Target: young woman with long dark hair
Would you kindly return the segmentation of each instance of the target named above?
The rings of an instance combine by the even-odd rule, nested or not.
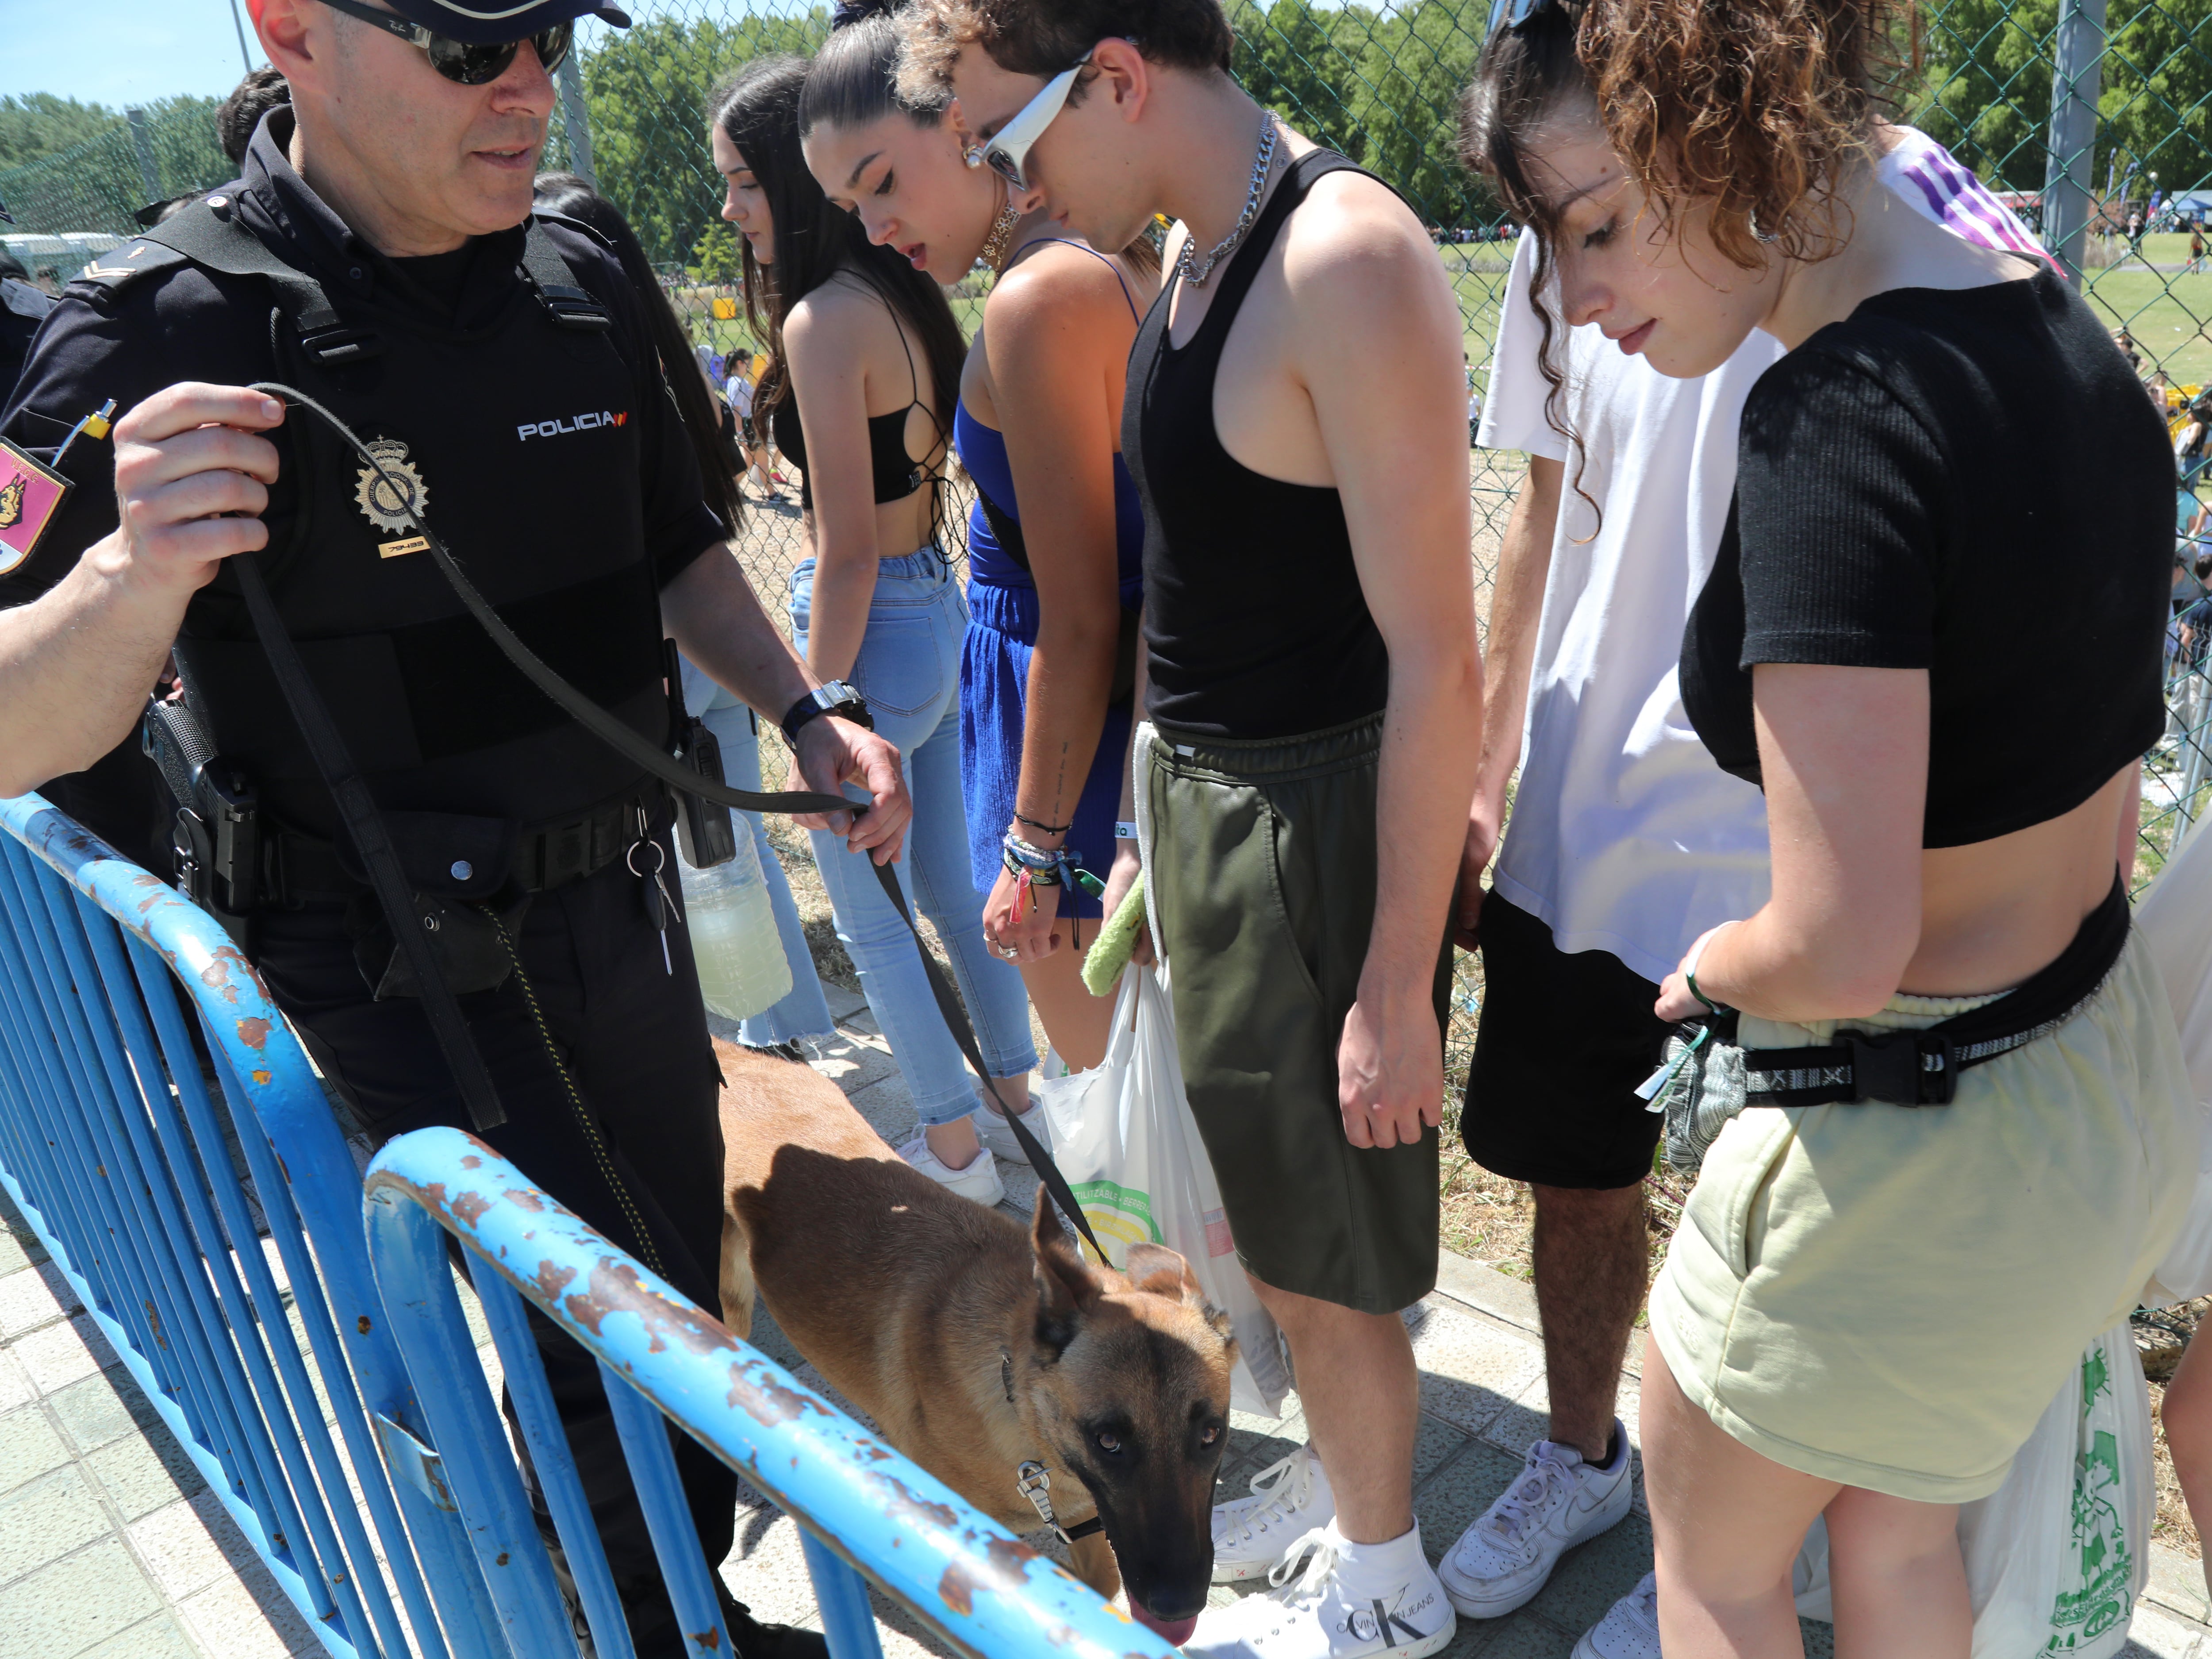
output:
[[[1055,885],[1024,884],[1012,865],[1024,850],[1066,856],[1105,881],[1121,853],[1124,887],[1135,872],[1134,841],[1122,835],[1141,580],[1143,513],[1119,447],[1125,365],[1141,314],[1158,289],[1158,258],[1146,240],[1114,255],[1091,248],[1042,212],[1037,193],[1017,186],[953,106],[938,124],[918,124],[895,89],[901,33],[886,11],[845,26],[813,72],[801,109],[807,160],[832,201],[857,213],[870,238],[940,281],[955,281],[982,259],[998,273],[963,373],[955,427],[959,455],[978,489],[968,522],[969,627],[962,668],[963,765],[974,882],[987,894],[986,936],[1021,972],[1054,1049],[1075,1070],[1104,1058],[1113,1005],[1083,988],[1079,930],[1103,907],[1061,869]],[[1006,1132],[985,1135],[1000,1157],[1019,1156]],[[921,88],[923,108],[944,105]]]
[[[2140,756],[2159,738],[2171,464],[2158,420],[2097,319],[2047,264],[1955,238],[1878,185],[1870,160],[1881,10],[1860,0],[1535,0],[1493,27],[1468,99],[1469,150],[1542,245],[1531,291],[1555,322],[1592,324],[1668,375],[1704,375],[1760,329],[1787,348],[1745,404],[1733,511],[1683,639],[1682,700],[1718,763],[1765,790],[1773,865],[1770,901],[1700,936],[1661,989],[1661,1017],[1713,1019],[1704,1052],[1741,1048],[1747,1104],[1714,1141],[1651,1296],[1642,1418],[1663,1644],[1669,1659],[1799,1654],[1789,1566],[1808,1522],[1826,1515],[1839,1652],[1965,1659],[1972,1619],[1954,1529],[1957,1504],[1992,1492],[2089,1340],[2127,1314],[2184,1216],[2197,1167],[2196,1111],[2157,970],[2127,930]]]
[[[942,485],[963,342],[939,287],[890,250],[871,246],[857,219],[831,204],[804,162],[799,110],[811,66],[794,57],[757,59],[736,73],[714,96],[710,143],[729,189],[723,216],[741,232],[747,315],[775,363],[757,399],[786,458],[804,471],[801,499],[811,551],[792,576],[791,614],[796,642],[823,681],[847,681],[902,756],[918,814],[901,877],[943,940],[1000,1095],[1016,1111],[1028,1110],[1027,1075],[1036,1062],[1021,977],[984,942],[981,900],[968,875],[968,837],[959,778],[958,661],[969,617],[941,543]],[[979,1105],[973,1082],[930,994],[913,941],[868,869],[833,839],[817,833],[812,845],[838,927],[925,1127],[902,1156],[951,1189],[989,1204],[1003,1195],[994,1162],[968,1121]],[[817,61],[835,64],[841,29]]]
[[[684,430],[696,456],[709,503],[737,535],[745,507],[721,421],[730,412],[695,368],[687,332],[623,216],[588,182],[573,173],[550,172],[538,175],[535,191],[540,208],[580,221],[612,246],[640,298]],[[738,814],[754,838],[782,948],[793,971],[793,989],[774,1006],[742,1022],[740,1040],[751,1047],[774,1048],[834,1035],[835,1028],[788,883],[759,813]],[[738,698],[684,659],[682,691],[688,712],[706,723],[720,743],[726,781],[736,789],[762,789],[757,732],[752,715]]]

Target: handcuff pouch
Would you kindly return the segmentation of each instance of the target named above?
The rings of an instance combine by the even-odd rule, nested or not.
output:
[[[447,987],[456,995],[497,989],[513,972],[514,960],[509,946],[529,909],[532,896],[511,873],[519,827],[510,820],[434,812],[388,811],[381,814],[408,884],[412,919],[423,929]],[[358,967],[377,1000],[422,996],[422,987],[373,893],[362,893],[349,903],[345,923]],[[349,842],[340,844],[340,863],[367,885],[366,867]]]

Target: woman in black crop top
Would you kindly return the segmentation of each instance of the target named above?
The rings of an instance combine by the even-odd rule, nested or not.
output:
[[[1001,1099],[1021,1110],[1035,1058],[1021,975],[991,951],[982,932],[982,900],[970,880],[961,776],[959,663],[969,615],[942,546],[941,490],[964,345],[939,286],[892,249],[871,244],[857,218],[833,205],[808,168],[804,148],[809,101],[873,93],[898,125],[939,127],[939,114],[892,107],[875,40],[889,22],[848,5],[817,59],[757,58],[736,74],[715,97],[709,142],[729,189],[724,216],[743,233],[745,305],[755,329],[769,338],[775,365],[760,395],[781,449],[805,473],[802,498],[811,552],[791,575],[793,641],[823,682],[847,681],[902,757],[915,814],[901,875],[942,937]],[[973,1079],[936,1006],[908,931],[860,855],[818,830],[811,840],[838,928],[926,1128],[903,1151],[916,1167],[961,1194],[995,1204],[1002,1184],[968,1121],[979,1103]]]
[[[1749,1050],[1753,1101],[1714,1142],[1652,1296],[1643,1420],[1663,1642],[1670,1659],[1800,1652],[1789,1572],[1804,1526],[1825,1511],[1832,1539],[1838,1647],[1899,1656],[1967,1654],[1972,1606],[1954,1533],[1956,1504],[1990,1493],[2097,1334],[2125,1315],[2185,1213],[2195,1168],[2195,1111],[2157,975],[2125,930],[2140,756],[2158,737],[2170,465],[2158,423],[2100,325],[2048,266],[1955,239],[1879,188],[1870,173],[1866,12],[1769,0],[1540,0],[1540,9],[1493,32],[1468,102],[1468,151],[1540,237],[1537,302],[1568,325],[1592,324],[1671,376],[1703,375],[1760,328],[1790,350],[1753,391],[1742,419],[1735,508],[1684,640],[1684,704],[1718,764],[1766,790],[1772,863],[1771,901],[1693,942],[1657,1004],[1669,1020],[1732,1010],[1710,1040]],[[2019,1044],[1985,1057],[1929,1030],[1951,1019]],[[1810,1048],[1841,1054],[1797,1064],[1755,1052]]]

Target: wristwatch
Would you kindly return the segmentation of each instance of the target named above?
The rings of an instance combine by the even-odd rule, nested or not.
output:
[[[799,733],[807,723],[821,715],[830,714],[872,730],[873,719],[862,696],[848,683],[839,680],[826,683],[799,698],[781,717],[781,725],[787,738],[795,746]]]

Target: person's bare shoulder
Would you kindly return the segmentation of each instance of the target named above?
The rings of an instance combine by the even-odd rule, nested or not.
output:
[[[880,350],[897,351],[890,311],[878,296],[857,278],[840,273],[796,302],[784,323],[783,336],[787,352],[820,361],[864,360]]]
[[[1284,277],[1296,310],[1340,326],[1345,307],[1369,312],[1413,302],[1425,310],[1440,296],[1449,296],[1449,284],[1435,247],[1413,212],[1394,192],[1370,176],[1346,170],[1330,174],[1319,180],[1285,227]]]
[[[1131,305],[1113,263],[1084,248],[1055,241],[1029,253],[994,284],[984,313],[985,326],[994,344],[1045,330],[1076,328],[1095,334],[1099,326],[1129,316]]]

